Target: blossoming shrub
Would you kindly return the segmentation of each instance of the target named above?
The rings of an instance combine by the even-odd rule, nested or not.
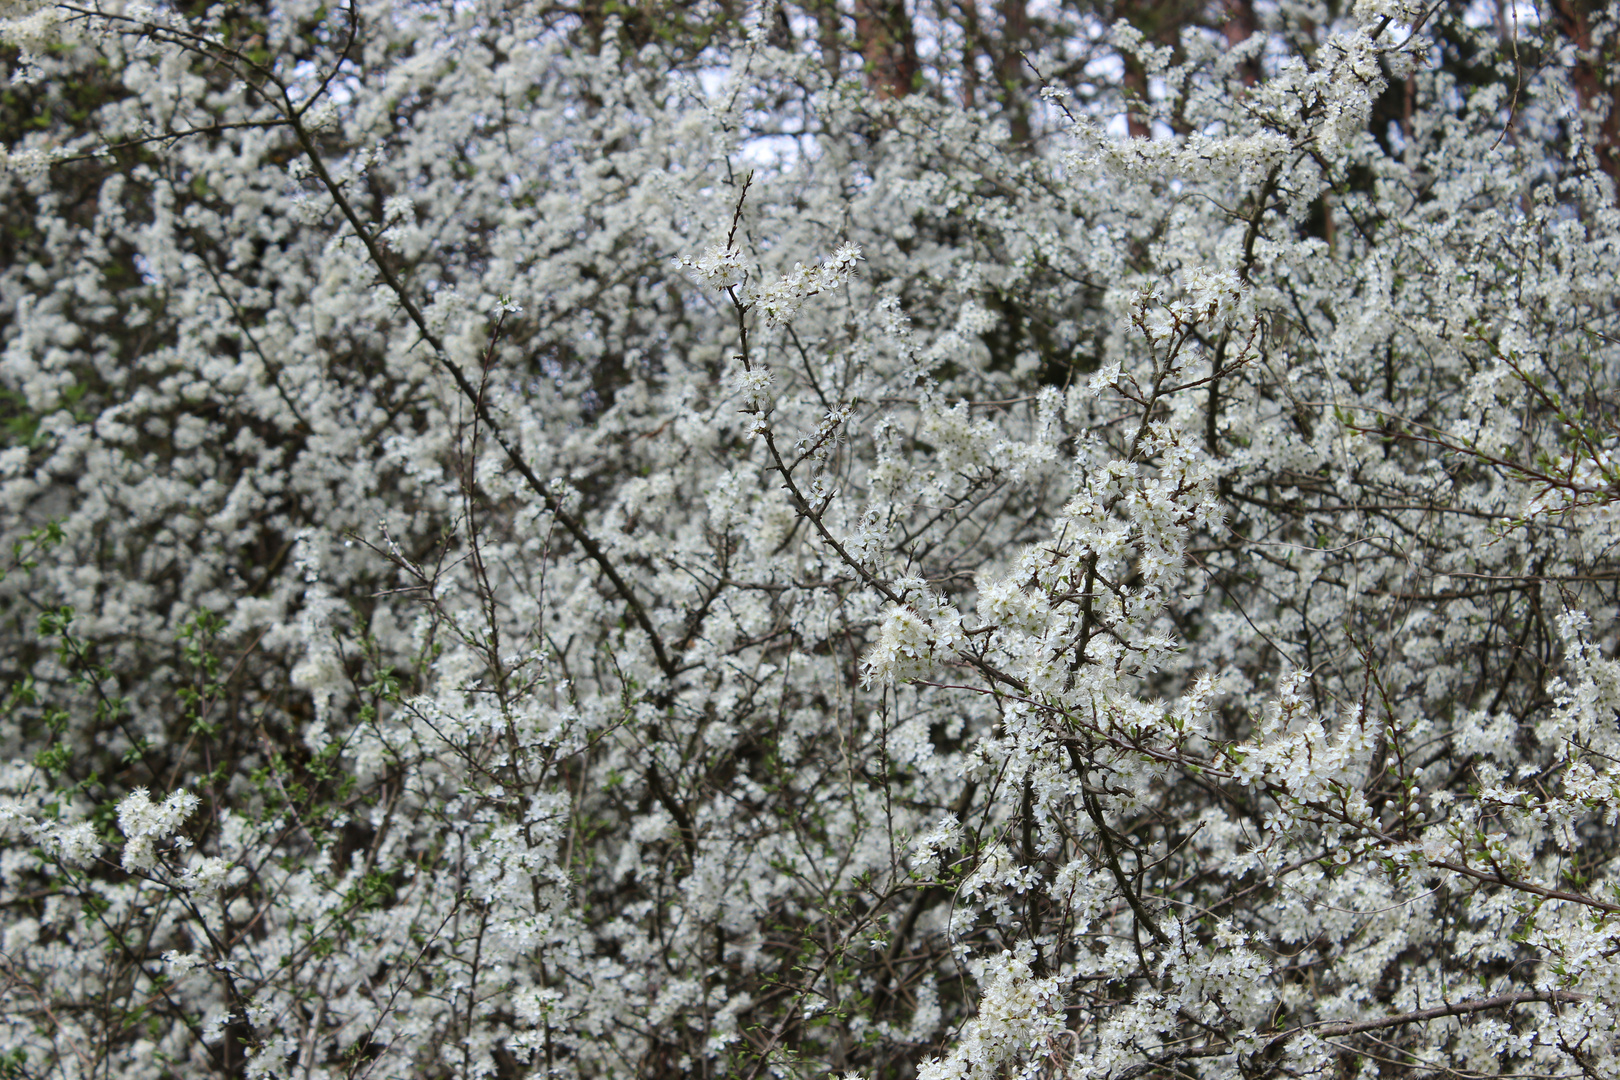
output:
[[[0,385],[4,648],[0,650],[0,1075],[21,1077],[1052,1076],[1083,1078],[1614,1074],[1618,1069],[1616,525],[1620,231],[1591,78],[1608,22],[1558,54],[1552,10],[1516,7],[1508,24],[1400,4],[1278,5],[1240,46],[1191,25],[1172,47],[1122,24],[1107,42],[1129,85],[1110,87],[1090,17],[1059,7],[1024,100],[974,106],[947,76],[915,92],[841,68],[824,10],[453,4],[49,5],[6,6]]]

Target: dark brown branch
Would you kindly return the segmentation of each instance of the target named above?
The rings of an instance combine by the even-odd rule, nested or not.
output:
[[[1445,1004],[1411,1012],[1361,1021],[1318,1024],[1305,1029],[1323,1037],[1338,1037],[1418,1023],[1447,1016],[1465,1015],[1532,1002],[1556,1002],[1577,1003],[1589,1000],[1588,995],[1567,991],[1522,991],[1497,995],[1489,998]],[[1281,1038],[1288,1038],[1295,1033],[1291,1032]]]

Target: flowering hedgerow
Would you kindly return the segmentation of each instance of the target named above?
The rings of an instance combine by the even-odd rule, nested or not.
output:
[[[932,16],[898,6],[317,3],[78,5],[0,4],[8,88],[0,105],[0,611],[0,1077],[1049,1077],[1614,1076],[1619,1070],[1620,660],[1616,660],[1620,221],[1603,5],[1456,11],[1398,3],[1229,5],[1228,20],[1108,29],[1075,5]]]

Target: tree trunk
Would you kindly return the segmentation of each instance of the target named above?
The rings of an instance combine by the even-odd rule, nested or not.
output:
[[[868,82],[882,100],[899,98],[909,94],[914,87],[919,68],[914,28],[902,0],[856,0],[856,27],[859,44],[864,58]]]
[[[1604,61],[1603,52],[1594,42],[1593,24],[1598,8],[1596,0],[1555,0],[1552,6],[1558,27],[1576,48],[1576,57],[1571,72],[1571,81],[1583,116],[1590,119],[1592,125],[1587,130],[1598,165],[1614,184],[1612,196],[1620,204],[1620,83],[1616,83],[1614,69]]]

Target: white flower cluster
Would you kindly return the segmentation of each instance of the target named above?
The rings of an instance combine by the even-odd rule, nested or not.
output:
[[[157,860],[156,844],[172,836],[188,816],[196,810],[200,801],[197,796],[182,789],[172,793],[160,804],[152,803],[147,789],[137,787],[121,802],[118,809],[118,826],[126,839],[122,859],[123,868],[132,872],[152,870]]]
[[[337,105],[330,101],[322,101],[311,108],[304,114],[303,124],[310,133],[317,133],[335,130],[341,122],[340,114]]]
[[[0,165],[4,170],[25,178],[43,177],[47,174],[55,157],[53,153],[39,147],[31,147],[23,149],[7,151]]]
[[[1222,329],[1231,325],[1244,315],[1249,305],[1249,290],[1234,270],[1215,270],[1199,267],[1188,272],[1183,282],[1184,295],[1165,304],[1159,290],[1144,290],[1134,301],[1132,318],[1155,346],[1162,346],[1185,337],[1199,327]]]
[[[222,889],[246,876],[245,869],[233,867],[229,860],[214,856],[204,856],[194,865],[183,870],[179,879],[180,886],[199,897],[215,897]]]
[[[748,277],[740,248],[716,243],[709,246],[696,258],[684,257],[676,260],[675,266],[688,272],[692,279],[704,288],[722,290],[742,283]]]
[[[69,866],[85,867],[98,855],[103,845],[93,825],[87,821],[69,824],[59,824],[39,832],[38,841],[48,854],[53,854]]]
[[[201,967],[206,966],[207,961],[193,953],[182,953],[177,950],[170,950],[161,955],[162,962],[176,978],[181,977]]]
[[[26,55],[32,53],[43,53],[61,40],[61,27],[68,19],[69,13],[56,4],[37,0],[7,0],[0,8],[0,44],[19,50]]]
[[[1004,631],[1039,637],[1048,627],[1051,615],[1049,598],[1044,594],[1023,588],[1011,578],[988,578],[979,584],[978,615],[987,623],[1001,627]]]
[[[1330,62],[1317,85],[1321,94],[1324,117],[1318,135],[1319,143],[1331,151],[1363,137],[1374,102],[1387,86],[1379,61],[1380,50],[1363,28],[1354,32],[1335,35],[1323,50]]]
[[[1278,718],[1268,725],[1268,737],[1259,743],[1235,745],[1229,749],[1234,779],[1244,787],[1263,782],[1275,785],[1303,803],[1319,803],[1332,792],[1349,790],[1358,787],[1378,737],[1377,725],[1357,714],[1346,718],[1331,733],[1319,718],[1307,714],[1302,701],[1289,702],[1287,690],[1305,681],[1303,674],[1285,681],[1283,698],[1278,700]],[[1341,810],[1358,815],[1365,813],[1365,803],[1356,797],[1354,806],[1341,806]]]
[[[895,591],[905,599],[904,603],[890,606],[882,621],[877,642],[863,660],[863,685],[889,686],[928,676],[939,664],[952,660],[963,641],[960,612],[943,597],[932,591],[922,579],[908,576],[895,582]]]
[[[57,860],[70,867],[83,867],[95,860],[103,845],[91,822],[62,821],[42,814],[36,800],[7,798],[0,802],[0,836],[10,833],[20,833],[40,848],[45,857]],[[20,763],[13,763],[13,770],[22,768]]]
[[[964,839],[964,830],[959,820],[953,816],[948,816],[940,821],[932,830],[914,840],[912,847],[912,864],[919,871],[936,873],[945,865],[951,863]]]
[[[754,413],[769,409],[770,403],[770,391],[775,377],[768,368],[756,366],[751,370],[738,369],[735,378],[735,386],[741,398],[741,410],[746,413]]]
[[[1413,0],[1356,0],[1352,12],[1356,20],[1363,25],[1372,26],[1385,19],[1393,20],[1398,23],[1410,25],[1417,21],[1425,12],[1426,6]]]
[[[808,267],[796,262],[791,272],[771,284],[755,289],[751,296],[752,303],[765,314],[769,325],[791,322],[808,298],[843,287],[856,271],[861,258],[860,248],[846,242],[824,261]]]
[[[980,995],[977,1013],[964,1027],[950,1055],[922,1063],[917,1070],[918,1080],[985,1080],[1002,1075],[1009,1065],[1024,1063],[1064,1029],[1063,1004],[1064,980],[1058,976],[1036,977],[1028,949],[1004,951],[987,965],[990,970],[980,976]]]

